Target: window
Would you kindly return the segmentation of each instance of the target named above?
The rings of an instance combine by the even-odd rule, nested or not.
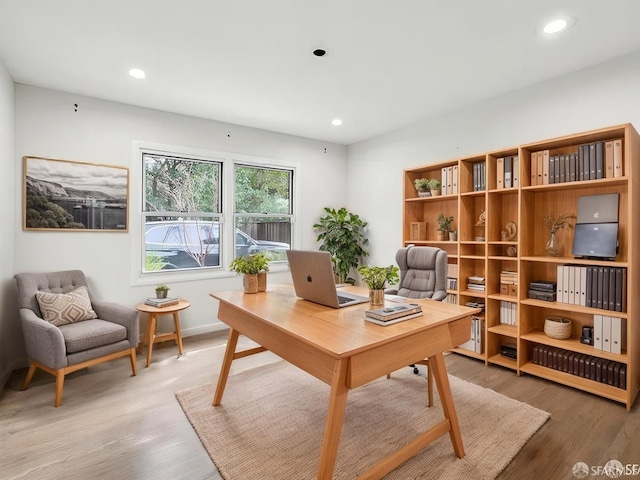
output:
[[[241,162],[223,154],[219,158],[162,152],[142,149],[143,185],[142,213],[144,237],[142,273],[177,270],[186,271],[220,270],[235,257],[260,252],[266,253],[271,261],[285,261],[285,251],[292,245],[293,229],[293,167],[283,167],[245,159]]]
[[[142,152],[144,185],[143,214],[145,237],[145,255],[143,272],[173,269],[188,269],[220,266],[221,180],[222,162],[203,159],[161,155],[147,152]]]
[[[289,249],[292,242],[292,222],[293,216],[292,197],[293,171],[289,169],[276,168],[236,164],[234,173],[235,181],[234,221],[236,229],[236,256],[248,254],[258,251],[266,252],[271,261],[285,261],[285,251]]]

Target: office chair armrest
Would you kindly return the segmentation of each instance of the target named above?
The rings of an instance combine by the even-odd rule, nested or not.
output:
[[[431,298],[432,300],[437,301],[441,301],[447,298],[447,292],[442,290],[436,290]]]

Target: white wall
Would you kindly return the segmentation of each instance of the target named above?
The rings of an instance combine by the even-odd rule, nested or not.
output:
[[[370,222],[370,256],[366,262],[384,266],[395,262],[395,253],[402,243],[402,173],[403,169],[487,152],[588,130],[631,122],[640,131],[640,51],[594,67],[467,107],[348,147],[348,176],[349,180],[348,207]]]
[[[54,232],[22,230],[22,174],[21,158],[26,155],[124,166],[140,170],[139,159],[132,154],[134,140],[214,151],[230,152],[295,162],[299,165],[298,174],[300,190],[298,202],[301,207],[297,221],[301,234],[299,248],[317,249],[312,225],[322,216],[324,206],[340,207],[346,205],[346,147],[313,140],[121,104],[23,85],[16,85],[16,131],[15,172],[6,176],[14,179],[17,186],[12,198],[15,206],[15,272],[81,269],[87,275],[91,289],[99,298],[134,305],[153,295],[154,280],[151,285],[135,286],[132,281],[132,248],[140,248],[132,239],[140,230],[140,215],[132,209],[129,214],[129,232]],[[172,287],[171,294],[190,299],[192,306],[179,315],[184,336],[222,327],[216,318],[217,304],[208,296],[211,291],[242,288],[240,278],[233,273],[223,278],[181,282],[165,281]],[[130,193],[132,204],[140,205],[141,186],[132,181]],[[289,272],[269,273],[269,282],[290,282]],[[165,324],[161,330],[169,330],[170,316],[160,322]],[[78,112],[74,111],[74,104],[78,104]]]
[[[14,364],[21,351],[21,329],[16,317],[17,302],[15,284],[13,278],[14,271],[13,252],[14,248],[13,231],[9,226],[13,224],[15,193],[14,179],[15,167],[14,161],[15,155],[15,92],[13,80],[2,63],[0,63],[0,163],[2,170],[0,177],[0,217],[3,225],[0,229],[0,387],[4,384],[13,369],[18,366]]]

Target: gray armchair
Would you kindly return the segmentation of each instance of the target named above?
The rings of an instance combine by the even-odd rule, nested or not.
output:
[[[400,269],[400,279],[397,289],[389,289],[384,292],[405,297],[421,299],[427,298],[436,301],[442,301],[447,297],[446,282],[448,267],[448,255],[446,251],[435,247],[418,246],[410,246],[399,249],[396,255],[396,261]],[[410,366],[414,369],[414,373],[419,373],[415,364],[427,365],[428,406],[433,406],[433,378],[428,359],[423,359]]]
[[[97,317],[74,323],[69,323],[57,326],[44,319],[36,295],[37,291],[58,294],[67,294],[82,286],[87,286],[86,278],[81,270],[45,273],[23,273],[15,275],[17,285],[19,310],[26,349],[30,362],[29,368],[22,390],[27,389],[37,368],[56,376],[55,407],[60,406],[65,376],[69,373],[120,357],[129,356],[133,374],[137,375],[136,362],[136,349],[139,339],[138,311],[133,308],[97,300],[90,298],[91,306]]]

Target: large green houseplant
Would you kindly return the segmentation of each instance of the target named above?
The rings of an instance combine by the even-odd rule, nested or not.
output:
[[[320,218],[319,222],[313,225],[314,230],[318,232],[317,241],[321,242],[320,250],[327,251],[331,254],[335,273],[339,283],[349,283],[354,284],[356,280],[349,276],[351,268],[357,268],[364,256],[369,255],[365,248],[368,241],[363,232],[368,224],[356,214],[347,211],[344,207],[337,210],[332,208],[324,207],[326,215]]]

